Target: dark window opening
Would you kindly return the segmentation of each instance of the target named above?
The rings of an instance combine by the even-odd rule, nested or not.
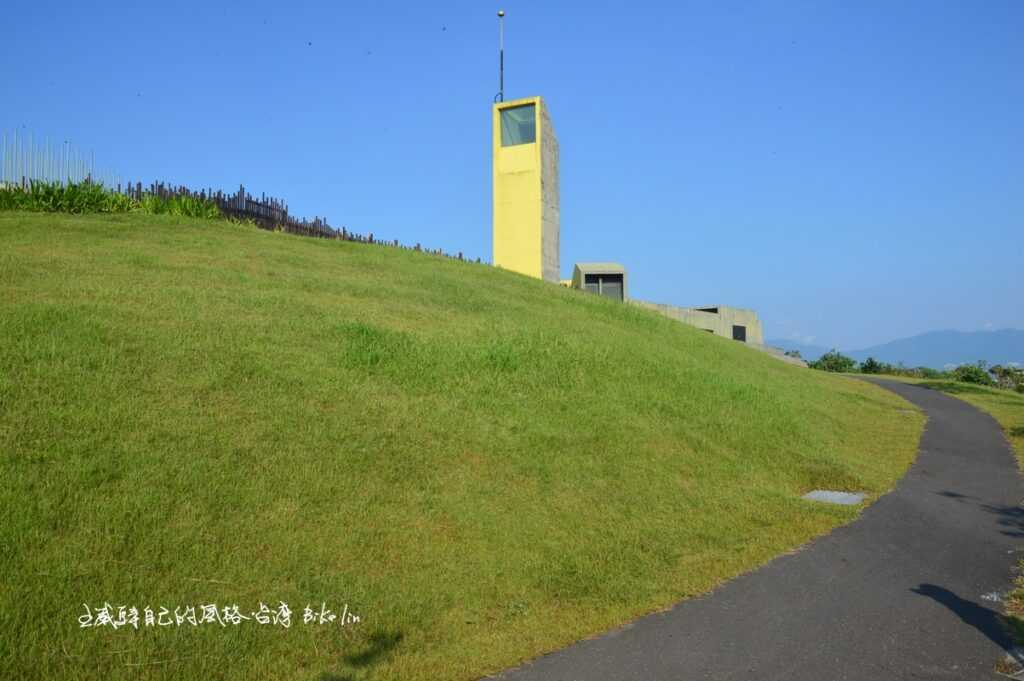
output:
[[[746,342],[746,327],[742,325],[733,325],[732,330],[732,335],[733,339],[739,341]]]
[[[601,273],[597,274],[585,274],[584,277],[583,287],[585,291],[606,297],[612,298],[620,301],[624,299],[623,292],[623,275],[620,273]]]
[[[700,311],[711,313],[718,314],[719,310],[717,307],[709,307],[707,308],[697,308],[699,312]]]

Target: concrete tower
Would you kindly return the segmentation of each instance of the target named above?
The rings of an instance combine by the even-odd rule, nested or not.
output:
[[[492,108],[493,126],[493,261],[496,266],[557,283],[560,275],[559,248],[559,214],[558,145],[547,109],[539,96],[496,103]]]

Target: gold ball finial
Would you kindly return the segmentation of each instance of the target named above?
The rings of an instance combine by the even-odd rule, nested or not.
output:
[[[500,17],[504,17],[505,15],[505,14],[504,10],[499,10],[497,14],[499,18]]]

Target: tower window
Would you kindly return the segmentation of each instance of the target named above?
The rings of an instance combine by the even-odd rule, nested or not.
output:
[[[536,142],[536,117],[534,104],[525,105],[507,108],[500,110],[501,130],[501,146],[509,146],[532,143]]]

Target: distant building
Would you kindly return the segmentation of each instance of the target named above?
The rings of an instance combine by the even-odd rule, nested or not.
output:
[[[493,181],[493,262],[497,266],[555,283],[559,283],[560,271],[559,248],[559,221],[558,144],[548,112],[540,96],[495,103],[492,109]]]
[[[627,278],[625,268],[617,263],[576,263],[570,287],[622,301],[628,300],[627,285]]]
[[[762,324],[754,310],[724,306],[714,306],[695,308],[687,308],[641,301],[633,301],[638,305],[658,312],[669,317],[723,337],[754,345],[764,345],[764,338]]]

